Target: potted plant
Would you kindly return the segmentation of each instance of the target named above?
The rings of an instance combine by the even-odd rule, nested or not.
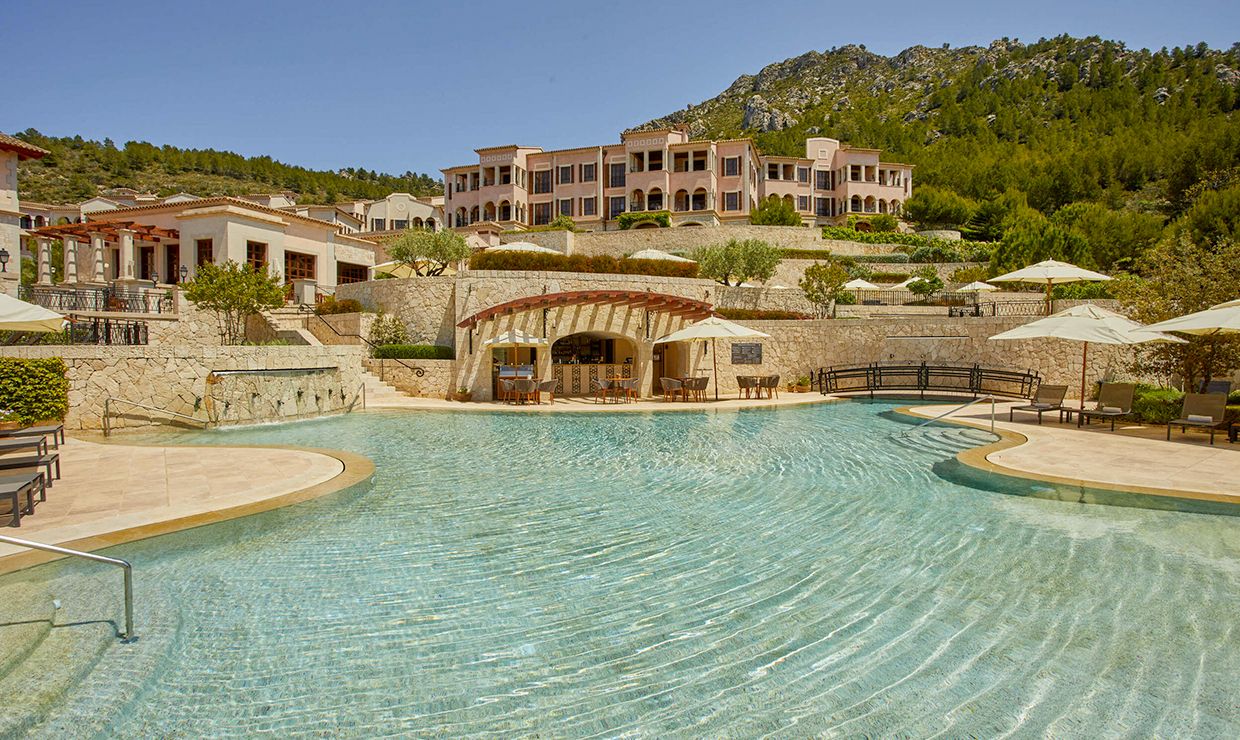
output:
[[[789,383],[787,387],[789,392],[803,393],[811,391],[811,382],[809,376],[800,376],[794,381]]]
[[[463,387],[458,387],[453,395],[453,400],[464,402],[472,401],[472,391],[467,387],[461,386]]]

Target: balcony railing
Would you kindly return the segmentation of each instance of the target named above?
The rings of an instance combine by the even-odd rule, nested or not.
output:
[[[93,319],[77,319],[70,326],[68,333],[69,344],[126,345],[148,345],[148,324],[143,321],[134,321],[111,319],[91,318]]]
[[[161,289],[149,290],[139,290],[109,286],[101,288],[76,288],[22,285],[18,294],[22,299],[60,313],[87,312],[120,312],[161,314],[172,312],[172,298]]]

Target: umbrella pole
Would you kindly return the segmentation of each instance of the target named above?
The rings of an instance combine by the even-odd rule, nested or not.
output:
[[[714,383],[715,401],[719,400],[718,375],[716,341],[713,337],[711,343],[711,348],[714,371]]]
[[[1045,298],[1045,315],[1050,316],[1052,313],[1052,293],[1053,285],[1052,281],[1048,277]]]
[[[1086,396],[1085,392],[1086,386],[1086,367],[1088,346],[1088,342],[1084,342],[1083,345],[1082,361],[1081,382],[1080,411],[1085,411],[1085,402]]]

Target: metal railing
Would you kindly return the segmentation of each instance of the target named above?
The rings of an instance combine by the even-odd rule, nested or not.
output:
[[[995,396],[988,395],[983,397],[974,399],[917,424],[910,428],[896,433],[899,436],[906,436],[928,425],[938,421],[950,415],[981,402],[988,400],[990,401],[990,433],[995,434],[995,422],[996,400]]]
[[[1040,375],[1032,370],[1022,371],[983,367],[979,365],[932,365],[921,363],[878,363],[820,368],[817,373],[817,386],[822,394],[868,393],[872,399],[876,391],[917,391],[923,399],[926,391],[933,391],[967,394],[977,397],[984,394],[1016,398],[1031,398],[1041,380]]]
[[[97,312],[120,312],[161,314],[172,312],[173,301],[163,289],[135,290],[110,286],[98,288],[88,287],[68,287],[24,285],[19,288],[19,298],[60,313],[88,311]]]
[[[201,424],[206,428],[210,426],[210,421],[182,414],[165,409],[126,400],[105,397],[104,413],[102,419],[103,432],[105,437],[110,436],[112,411],[111,406],[113,402],[160,413]]]
[[[970,293],[942,292],[928,297],[915,294],[911,291],[903,289],[874,290],[856,291],[856,305],[864,306],[883,305],[897,306],[906,305],[961,307],[972,309],[975,296]]]
[[[317,319],[338,337],[355,339],[359,340],[370,348],[372,357],[377,346],[364,337],[358,334],[347,334],[339,331],[320,315],[311,310],[306,312],[308,315]],[[408,363],[402,359],[396,358],[390,358],[412,371],[416,377],[424,377],[426,372],[424,368],[414,365]],[[382,359],[379,364],[380,372],[380,380],[385,381]]]
[[[99,318],[74,318],[68,330],[68,340],[70,344],[123,345],[139,346],[148,344],[149,336],[149,328],[147,322]]]
[[[127,561],[62,547],[40,543],[4,535],[0,535],[0,542],[36,550],[80,558],[117,566],[123,568],[124,585],[125,631],[119,636],[127,643],[136,640],[133,623],[133,606],[132,565]]]
[[[969,305],[953,306],[949,307],[948,317],[1042,316],[1046,314],[1046,305],[1044,300],[1015,300],[1011,301],[990,301]]]

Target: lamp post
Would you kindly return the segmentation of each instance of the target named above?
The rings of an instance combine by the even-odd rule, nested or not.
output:
[[[158,284],[158,273],[156,270],[152,270],[151,274],[152,288],[155,288]]]
[[[0,272],[7,272],[7,264],[10,257],[10,253],[5,248],[0,248]]]
[[[188,269],[186,265],[182,264],[179,269],[180,281],[182,283],[186,281],[188,273]]]

